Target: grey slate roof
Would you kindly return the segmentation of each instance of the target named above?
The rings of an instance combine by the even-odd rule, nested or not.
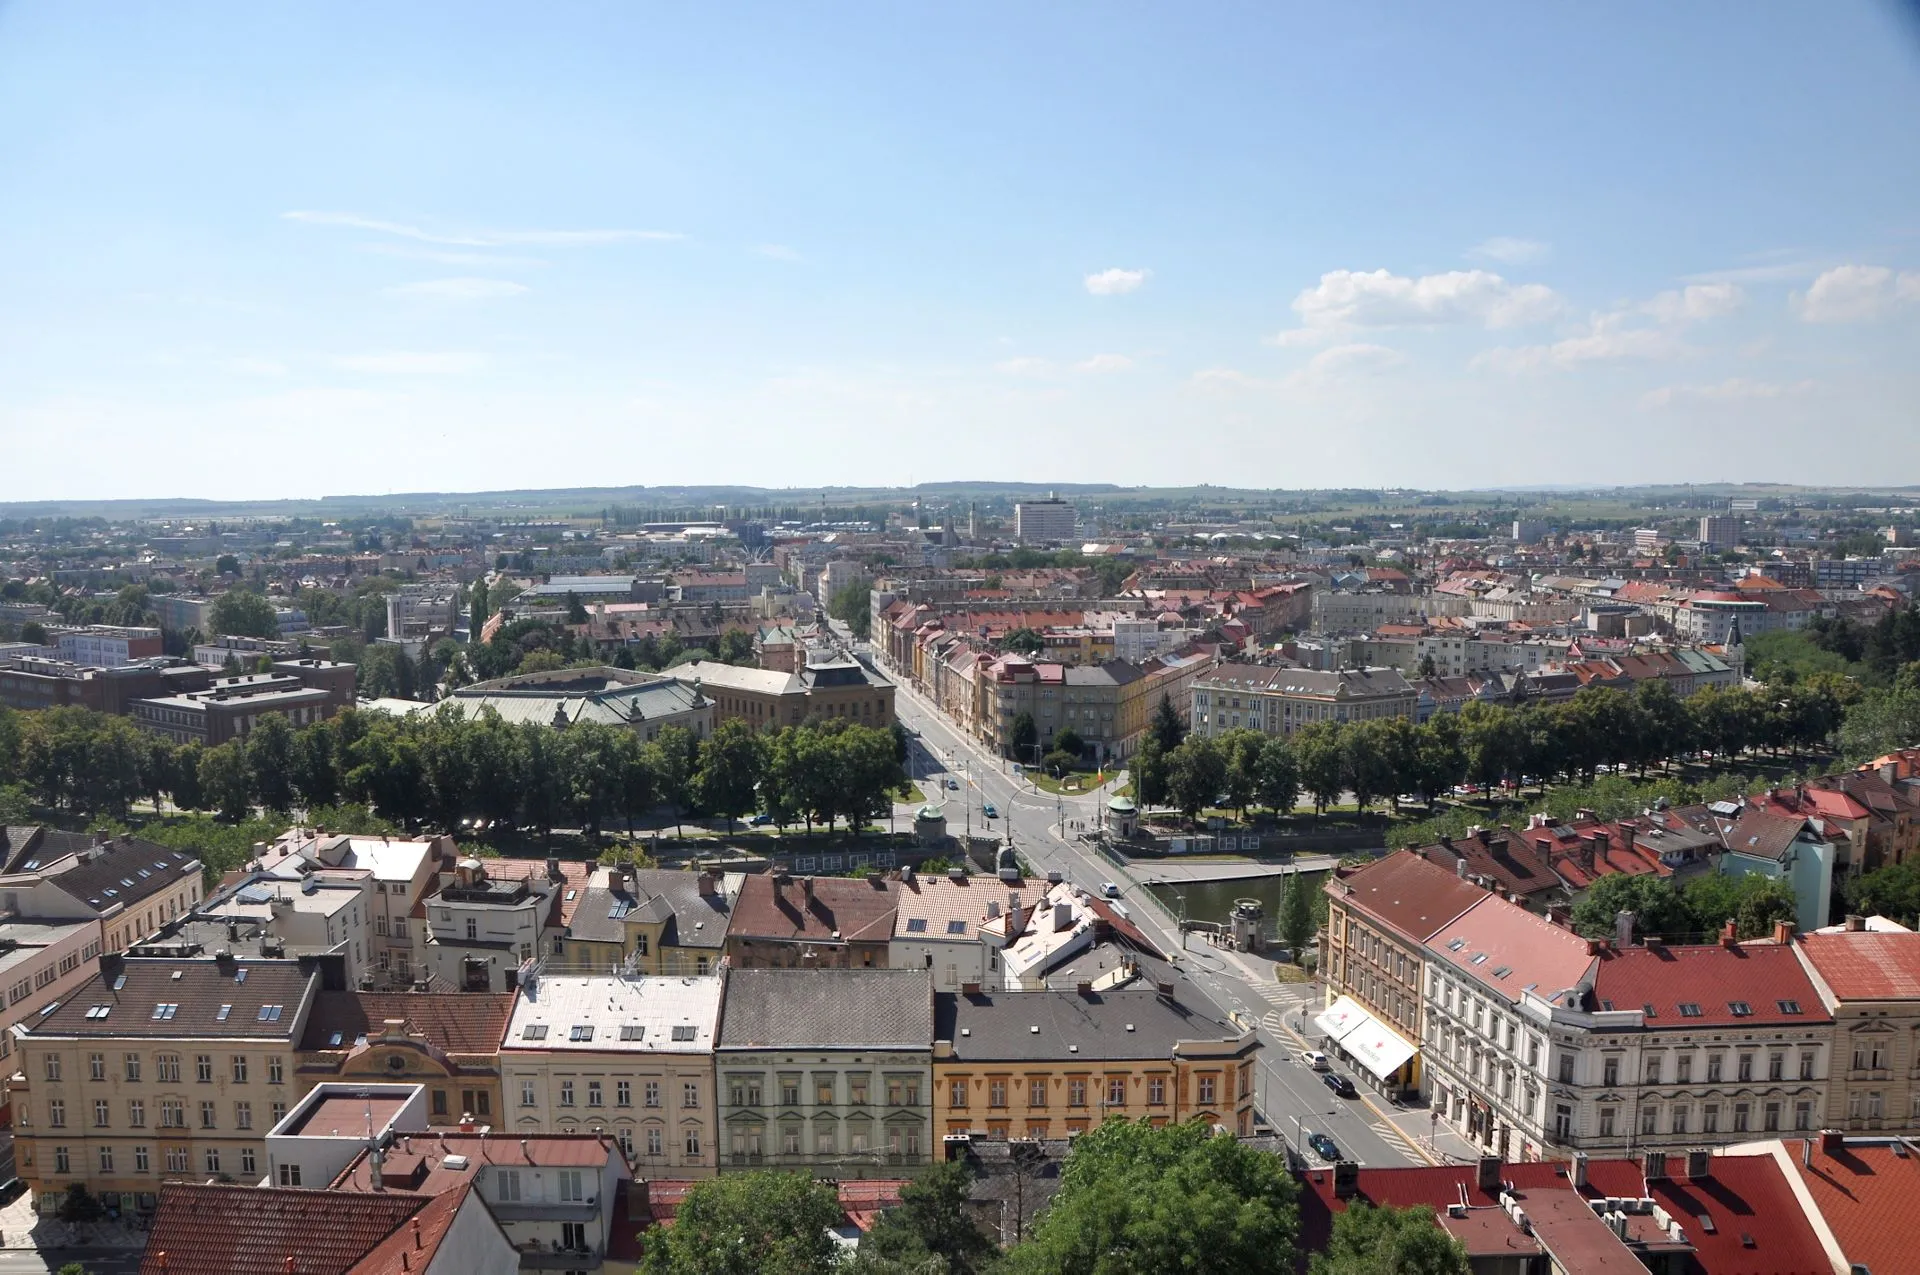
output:
[[[720,1049],[791,1048],[930,1049],[933,1036],[932,975],[924,969],[736,969],[728,972],[719,1037]]]
[[[1103,993],[1031,991],[988,994],[940,993],[935,996],[935,1039],[952,1042],[954,1059],[962,1061],[1056,1061],[1069,1057],[1093,1061],[1167,1058],[1180,1040],[1238,1040],[1243,1034],[1198,990],[1182,979],[1173,998],[1163,997],[1151,988],[1130,987]]]
[[[140,958],[128,960],[91,978],[48,1011],[29,1019],[29,1033],[36,1037],[139,1037],[163,1039],[291,1038],[302,1022],[302,1011],[319,988],[320,976],[296,960],[224,961],[201,958],[188,959]]]
[[[49,882],[103,915],[119,907],[129,908],[202,869],[200,861],[191,854],[133,837],[120,837],[100,847],[97,855],[47,878]]]
[[[584,890],[569,924],[569,936],[585,941],[622,942],[626,919],[647,923],[666,922],[661,941],[664,945],[718,950],[725,945],[731,919],[731,904],[718,887],[712,895],[700,895],[697,872],[668,869],[629,870],[630,888],[617,892],[601,885]]]

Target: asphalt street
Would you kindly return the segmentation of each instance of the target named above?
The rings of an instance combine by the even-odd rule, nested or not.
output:
[[[1422,1164],[1428,1161],[1365,1100],[1337,1098],[1297,1057],[1298,1043],[1283,1030],[1282,1015],[1297,1012],[1311,996],[1306,986],[1280,984],[1261,974],[1267,964],[1255,957],[1243,968],[1240,958],[1210,948],[1196,935],[1185,952],[1177,928],[1144,894],[1134,876],[1105,859],[1079,838],[1081,828],[1091,828],[1109,792],[1056,798],[1013,774],[1012,766],[964,736],[909,686],[897,682],[896,713],[917,739],[909,766],[932,802],[945,804],[949,831],[957,835],[967,830],[1004,837],[1037,872],[1059,871],[1068,879],[1095,893],[1106,880],[1120,884],[1130,917],[1225,1010],[1237,1010],[1253,1023],[1264,1047],[1259,1053],[1257,1104],[1274,1130],[1303,1147],[1306,1132],[1326,1132],[1345,1156],[1368,1166]],[[855,648],[869,662],[878,659],[862,643]],[[957,792],[943,787],[948,775],[961,782]],[[991,804],[999,817],[989,820],[983,812]]]

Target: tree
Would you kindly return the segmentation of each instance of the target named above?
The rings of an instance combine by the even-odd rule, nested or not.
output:
[[[1423,1205],[1404,1208],[1374,1207],[1362,1200],[1353,1200],[1345,1210],[1334,1215],[1328,1249],[1312,1256],[1309,1275],[1469,1275],[1471,1268],[1465,1247],[1437,1224],[1433,1208]]]
[[[1070,726],[1057,731],[1051,742],[1054,748],[1072,754],[1076,759],[1087,751],[1083,737]]]
[[[1576,931],[1588,938],[1610,938],[1615,935],[1617,914],[1626,910],[1635,913],[1635,936],[1655,936],[1679,943],[1700,936],[1702,929],[1691,909],[1669,880],[1651,874],[1629,875],[1616,873],[1601,877],[1574,906],[1571,918]]]
[[[1718,933],[1729,919],[1735,922],[1737,936],[1742,940],[1765,937],[1771,933],[1777,920],[1794,921],[1797,916],[1797,902],[1792,890],[1785,882],[1757,874],[1734,875],[1709,873],[1694,878],[1682,889],[1682,897],[1692,915],[1694,928],[1703,936]]]
[[[489,608],[489,590],[485,578],[475,581],[469,596],[469,641],[477,643],[484,625],[491,615]]]
[[[622,733],[617,752],[619,767],[618,801],[630,835],[636,818],[651,811],[658,801],[658,792],[648,750],[638,736],[629,731]]]
[[[1010,755],[1017,761],[1032,761],[1038,744],[1038,730],[1033,716],[1029,712],[1023,711],[1016,715],[1011,726],[1009,743]]]
[[[269,638],[278,636],[278,625],[274,607],[264,598],[248,589],[236,586],[217,596],[209,612],[209,631],[216,636],[236,635]]]
[[[756,803],[756,786],[765,768],[765,742],[744,721],[733,719],[721,723],[699,750],[699,766],[694,780],[700,806],[709,813],[725,816],[730,833],[736,819],[753,811]]]
[[[927,1167],[901,1189],[901,1204],[883,1213],[860,1245],[860,1255],[909,1264],[916,1269],[944,1271],[949,1275],[972,1275],[987,1268],[998,1253],[995,1243],[973,1220],[968,1212],[969,1188],[974,1174],[966,1162],[941,1160]]]
[[[1149,731],[1143,740],[1130,765],[1135,800],[1142,809],[1165,804],[1168,799],[1168,773],[1166,755],[1159,742],[1157,735]]]
[[[1276,736],[1266,740],[1261,749],[1256,780],[1256,794],[1259,801],[1278,816],[1289,815],[1298,803],[1300,787],[1299,773],[1292,746],[1284,736]]]
[[[1421,656],[1416,667],[1417,677],[1425,679],[1437,677],[1437,666],[1430,652]]]
[[[1279,1275],[1293,1270],[1297,1226],[1296,1188],[1281,1158],[1245,1146],[1230,1136],[1216,1135],[1203,1120],[1161,1127],[1114,1118],[1076,1140],[1065,1165],[1060,1190],[1028,1241],[1008,1254],[1008,1269],[1016,1275],[1097,1275],[1177,1271],[1192,1275]]]
[[[237,576],[241,574],[241,568],[236,556],[232,554],[221,554],[216,558],[215,569],[217,574]]]
[[[1180,744],[1187,734],[1187,725],[1174,708],[1168,695],[1163,694],[1150,723],[1149,730],[1156,738],[1163,752],[1169,753]]]
[[[1280,920],[1282,934],[1292,953],[1292,960],[1296,965],[1302,962],[1305,950],[1315,931],[1313,902],[1306,884],[1297,872],[1288,876],[1286,894],[1282,904]]]
[[[1000,644],[1003,650],[1033,656],[1038,655],[1045,650],[1045,641],[1042,635],[1031,627],[1021,626],[1010,631],[1002,638]]]
[[[1043,755],[1042,768],[1055,779],[1060,779],[1073,770],[1078,762],[1077,753],[1057,747]]]
[[[357,692],[370,698],[392,698],[413,699],[416,692],[415,665],[402,647],[383,644],[365,648],[356,670]]]
[[[296,794],[306,808],[333,804],[338,798],[340,779],[337,758],[334,751],[335,730],[331,722],[321,721],[302,728],[295,738],[291,766],[291,781]]]
[[[1440,796],[1465,779],[1468,763],[1459,716],[1453,713],[1440,713],[1430,720],[1421,728],[1414,759],[1413,788],[1430,808]]]
[[[1910,859],[1902,863],[1883,867],[1863,874],[1845,886],[1848,910],[1863,915],[1883,915],[1912,927],[1920,920],[1920,861]]]
[[[206,750],[199,759],[199,786],[206,802],[232,823],[246,819],[251,810],[253,795],[253,775],[244,743],[238,739]]]
[[[260,805],[277,814],[286,814],[294,804],[295,732],[284,714],[270,713],[262,716],[246,738],[246,753]]]
[[[649,746],[648,761],[660,799],[674,806],[676,821],[676,836],[681,830],[681,823],[694,798],[693,782],[698,760],[698,742],[691,732],[682,727],[669,725],[663,727]]]
[[[805,1174],[755,1171],[731,1175],[699,1183],[680,1201],[672,1228],[655,1225],[645,1234],[643,1275],[761,1275],[764,1271],[789,1275],[826,1275],[834,1268],[839,1248],[829,1229],[839,1224],[842,1216],[836,1189]]]
[[[1224,763],[1223,787],[1227,804],[1244,818],[1247,809],[1258,798],[1260,759],[1268,737],[1256,730],[1241,728],[1223,733],[1215,742]]]
[[[1167,755],[1169,794],[1173,803],[1190,820],[1195,819],[1203,808],[1219,799],[1226,777],[1226,764],[1219,748],[1213,740],[1200,736],[1190,736]]]
[[[57,1214],[60,1221],[71,1224],[96,1222],[104,1217],[104,1209],[100,1202],[82,1182],[69,1183],[58,1207]]]
[[[828,612],[831,617],[845,623],[856,638],[864,640],[870,636],[871,618],[870,612],[871,584],[864,581],[856,581],[833,594],[829,601]]]
[[[1313,799],[1316,815],[1323,813],[1326,806],[1336,804],[1345,786],[1345,761],[1340,724],[1333,722],[1316,722],[1297,732],[1292,739],[1293,750],[1297,761],[1300,785]]]
[[[1492,787],[1518,764],[1524,743],[1517,720],[1511,710],[1499,705],[1475,701],[1464,706],[1460,714],[1462,741],[1465,750],[1468,775],[1491,794]]]
[[[20,640],[42,646],[49,645],[48,635],[44,627],[37,621],[29,620],[22,624],[20,631]]]

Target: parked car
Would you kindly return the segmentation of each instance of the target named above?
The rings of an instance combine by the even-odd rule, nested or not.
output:
[[[998,812],[996,807],[991,803],[983,803],[983,813],[984,817],[990,820],[998,817]]]
[[[1337,1161],[1340,1157],[1340,1151],[1335,1142],[1325,1133],[1316,1132],[1309,1137],[1308,1141],[1315,1153],[1328,1162]]]
[[[1300,1061],[1313,1070],[1323,1072],[1330,1070],[1330,1063],[1326,1053],[1316,1050],[1305,1050],[1300,1052]]]
[[[1104,881],[1101,885],[1101,894],[1107,898],[1119,898],[1122,892],[1120,887],[1117,883],[1110,881]]]
[[[761,812],[752,816],[749,821],[750,826],[764,826],[774,823],[773,816],[765,812]]]
[[[1354,1098],[1358,1096],[1357,1090],[1349,1078],[1339,1073],[1326,1072],[1322,1078],[1328,1088],[1343,1098]]]
[[[944,782],[944,787],[948,790],[958,790],[961,786],[958,780],[949,776]]]

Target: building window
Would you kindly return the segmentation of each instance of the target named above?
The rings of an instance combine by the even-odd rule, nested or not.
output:
[[[267,1080],[270,1085],[278,1085],[284,1082],[283,1060],[276,1056],[268,1059],[267,1067],[268,1071]]]
[[[235,1105],[236,1129],[252,1129],[251,1112],[251,1104],[247,1101],[238,1101]]]
[[[965,1109],[967,1105],[968,1085],[966,1079],[950,1080],[949,1101],[949,1106],[954,1109]]]
[[[272,1125],[276,1126],[283,1120],[287,1113],[287,1105],[285,1101],[276,1100],[271,1103],[271,1119]]]
[[[989,1107],[994,1108],[1005,1108],[1007,1104],[1007,1082],[1003,1079],[991,1079],[989,1083]]]
[[[145,1126],[145,1110],[143,1100],[133,1099],[128,1102],[130,1127],[141,1128]]]
[[[204,1154],[205,1171],[210,1174],[220,1174],[220,1151],[216,1148],[208,1148]]]
[[[1657,1132],[1658,1116],[1658,1106],[1653,1104],[1647,1104],[1641,1109],[1640,1131],[1643,1136],[1652,1135]]]
[[[1166,1083],[1164,1077],[1155,1076],[1148,1079],[1148,1095],[1147,1100],[1149,1105],[1157,1106],[1164,1105],[1166,1100]]]
[[[559,1095],[559,1105],[565,1107],[571,1107],[575,1105],[575,1097],[574,1082],[570,1079],[561,1080]]]
[[[105,1128],[109,1126],[109,1100],[99,1099],[94,1101],[94,1127]]]
[[[1575,1061],[1574,1056],[1570,1054],[1562,1054],[1558,1060],[1558,1079],[1561,1084],[1573,1084]]]
[[[200,1128],[205,1129],[217,1129],[216,1105],[211,1099],[200,1102]]]
[[[64,1128],[66,1121],[65,1105],[62,1099],[50,1099],[48,1105],[49,1127],[56,1128]]]
[[[1610,1088],[1619,1085],[1619,1076],[1620,1060],[1618,1056],[1610,1055],[1603,1059],[1603,1077],[1602,1084]]]
[[[134,1147],[134,1157],[135,1171],[143,1174],[150,1171],[149,1149],[144,1145]]]
[[[1569,1106],[1560,1103],[1555,1109],[1554,1140],[1559,1143],[1566,1143],[1572,1137],[1572,1112]]]
[[[1809,1131],[1812,1126],[1812,1103],[1808,1101],[1797,1101],[1794,1107],[1794,1130],[1799,1131]]]
[[[89,1076],[92,1081],[104,1081],[106,1077],[106,1067],[104,1053],[90,1053],[89,1058]]]
[[[44,1060],[44,1073],[46,1081],[57,1082],[62,1079],[62,1058],[56,1054],[47,1054]]]
[[[1029,1083],[1029,1097],[1028,1104],[1029,1108],[1045,1109],[1047,1101],[1047,1083],[1045,1079],[1032,1079]]]
[[[1612,1107],[1602,1107],[1599,1111],[1599,1132],[1601,1137],[1614,1137],[1617,1109]]]
[[[853,1074],[848,1077],[851,1104],[858,1106],[868,1105],[870,1101],[869,1094],[870,1077],[865,1074]]]
[[[1649,1055],[1645,1060],[1645,1083],[1652,1084],[1659,1084],[1661,1079],[1662,1065],[1662,1059],[1657,1055]]]
[[[55,1146],[54,1151],[54,1170],[56,1174],[66,1174],[70,1172],[70,1164],[68,1148],[64,1146]]]
[[[298,1187],[302,1185],[301,1178],[301,1167],[297,1164],[282,1163],[278,1167],[278,1185],[285,1187]]]
[[[791,1107],[799,1105],[800,1080],[798,1076],[782,1075],[779,1079],[780,1105]]]
[[[598,1080],[590,1080],[587,1085],[587,1106],[596,1108],[604,1106],[604,1099],[602,1082]]]
[[[1814,1080],[1815,1066],[1815,1054],[1811,1051],[1804,1051],[1799,1056],[1799,1076],[1801,1080]]]
[[[661,1129],[657,1127],[649,1127],[646,1132],[646,1141],[647,1153],[649,1157],[659,1157],[663,1155],[663,1134]]]
[[[660,1087],[658,1081],[646,1081],[643,1087],[643,1099],[645,1107],[656,1109],[661,1106]]]
[[[98,1160],[100,1173],[112,1173],[114,1169],[113,1147],[109,1144],[98,1147]]]
[[[1671,1131],[1676,1134],[1683,1134],[1687,1132],[1690,1111],[1688,1106],[1684,1104],[1677,1104],[1672,1108]]]
[[[683,1084],[683,1101],[682,1105],[684,1109],[696,1109],[700,1107],[699,1094],[699,1088],[697,1082],[688,1081]],[[697,1134],[690,1133],[689,1138],[697,1145]]]
[[[124,1063],[124,1074],[126,1082],[137,1083],[141,1080],[141,1055],[134,1053],[125,1054]]]
[[[683,1147],[685,1157],[690,1160],[699,1157],[701,1150],[701,1145],[699,1133],[697,1129],[690,1128],[685,1131]]]
[[[1119,1077],[1108,1078],[1106,1103],[1109,1107],[1126,1105],[1126,1079]]]
[[[1198,1092],[1197,1101],[1201,1106],[1211,1105],[1216,1102],[1217,1079],[1209,1074],[1198,1078]]]
[[[631,1095],[631,1082],[624,1079],[616,1081],[615,1103],[617,1107],[627,1108],[632,1106]]]
[[[521,1093],[520,1106],[525,1107],[532,1107],[536,1105],[536,1089],[534,1081],[530,1079],[523,1079],[521,1083]]]
[[[1679,1053],[1676,1058],[1676,1082],[1682,1084],[1691,1083],[1693,1056],[1689,1053]]]
[[[1741,1052],[1738,1056],[1737,1075],[1738,1081],[1745,1082],[1753,1080],[1753,1063],[1754,1057],[1751,1052]]]
[[[1745,1102],[1734,1103],[1733,1124],[1733,1132],[1742,1133],[1750,1131],[1750,1104]]]
[[[1768,1074],[1768,1080],[1777,1082],[1784,1078],[1785,1056],[1780,1053],[1773,1053],[1769,1055]]]
[[[211,1083],[213,1079],[213,1063],[210,1055],[196,1055],[196,1078],[198,1083]]]
[[[233,1081],[240,1084],[248,1083],[248,1059],[244,1056],[234,1056],[231,1061]]]

